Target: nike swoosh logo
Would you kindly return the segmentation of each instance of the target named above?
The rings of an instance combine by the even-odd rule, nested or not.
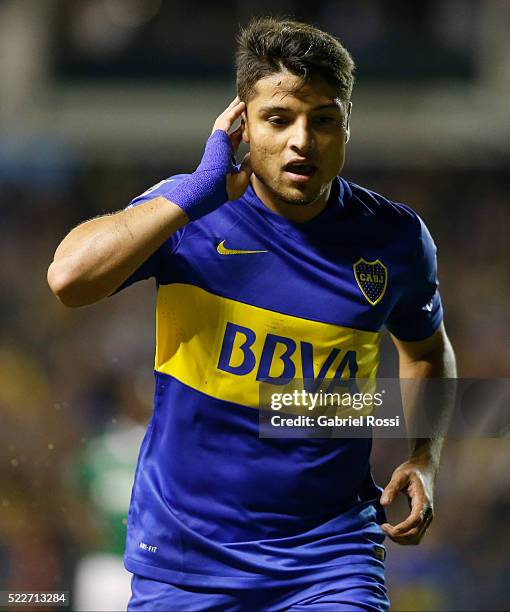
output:
[[[263,253],[267,253],[267,250],[252,250],[232,249],[225,247],[225,239],[217,245],[217,252],[221,255],[233,255],[246,254]]]

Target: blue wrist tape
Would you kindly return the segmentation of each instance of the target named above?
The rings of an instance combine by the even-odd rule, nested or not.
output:
[[[236,171],[233,162],[233,152],[229,136],[222,130],[218,129],[214,131],[207,141],[202,159],[195,172],[183,179],[176,185],[171,186],[167,198],[185,211],[190,220],[195,220],[211,212],[228,200],[226,185],[227,174]]]

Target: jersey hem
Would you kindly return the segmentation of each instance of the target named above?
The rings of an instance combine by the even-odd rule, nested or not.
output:
[[[192,586],[197,587],[215,585],[213,586],[231,588],[235,584],[241,585],[245,584],[251,587],[258,583],[262,585],[268,583],[274,586],[278,584],[288,585],[291,580],[293,585],[305,584],[322,580],[333,579],[337,574],[338,570],[346,565],[372,565],[384,568],[384,562],[366,553],[357,555],[342,556],[342,562],[320,568],[313,566],[304,570],[282,570],[278,572],[274,572],[270,575],[230,575],[226,576],[213,574],[204,574],[188,571],[184,572],[147,564],[135,560],[126,555],[123,557],[124,566],[128,571],[146,578],[178,585]]]

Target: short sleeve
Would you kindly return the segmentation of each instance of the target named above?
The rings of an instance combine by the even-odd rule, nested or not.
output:
[[[426,339],[436,331],[443,319],[443,311],[437,274],[437,250],[431,235],[422,220],[418,218],[420,225],[417,248],[414,264],[410,266],[407,282],[399,300],[387,320],[386,325],[390,332],[399,339],[405,341],[417,341]]]
[[[178,246],[186,227],[186,225],[175,233],[158,249],[115,290],[111,295],[114,295],[136,282],[154,277],[157,283],[159,282],[160,263],[163,253],[167,256],[172,254]],[[168,197],[171,193],[173,187],[178,185],[180,181],[188,175],[184,174],[180,174],[168,178],[161,181],[133,199],[126,208],[127,209],[140,205],[159,196],[163,196]]]

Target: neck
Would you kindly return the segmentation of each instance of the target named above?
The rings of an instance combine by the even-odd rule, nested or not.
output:
[[[321,213],[326,208],[331,190],[331,183],[328,184],[326,189],[322,192],[316,200],[307,204],[291,204],[281,199],[272,192],[252,173],[251,182],[252,186],[255,192],[258,197],[266,207],[289,220],[295,222],[300,223],[309,221]]]

